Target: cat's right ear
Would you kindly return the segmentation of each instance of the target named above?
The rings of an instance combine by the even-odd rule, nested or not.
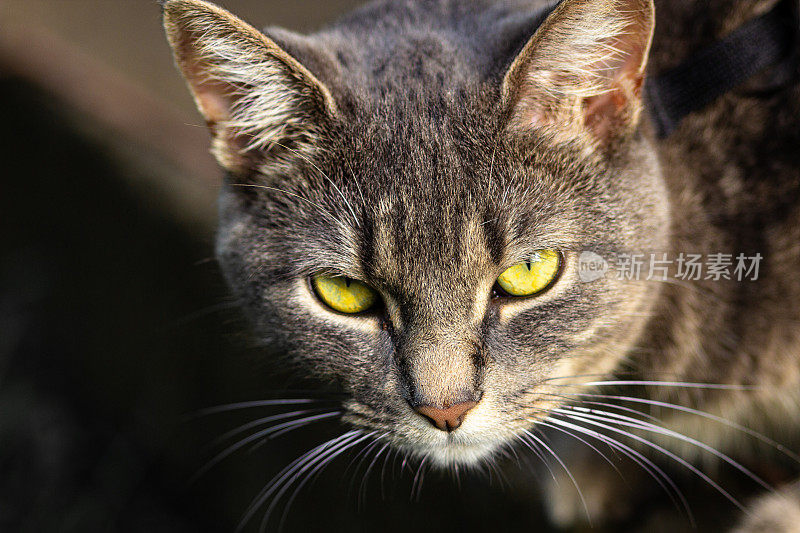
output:
[[[186,79],[199,109],[203,115],[213,136],[213,152],[221,165],[235,174],[247,174],[270,158],[288,158],[313,151],[319,133],[336,114],[335,102],[328,89],[300,63],[262,33],[223,9],[202,0],[165,0],[163,4],[164,26],[178,66]]]

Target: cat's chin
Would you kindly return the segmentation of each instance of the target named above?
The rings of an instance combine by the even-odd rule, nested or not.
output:
[[[492,457],[499,446],[495,443],[487,443],[485,444],[451,444],[419,448],[415,450],[416,454],[428,458],[427,461],[439,467],[445,468],[456,466],[476,467],[488,459]]]
[[[471,439],[448,438],[439,442],[433,443],[429,442],[423,443],[404,443],[400,445],[401,449],[406,450],[419,459],[424,459],[427,463],[441,468],[460,467],[478,467],[492,457],[503,444],[503,442],[495,439],[478,440]]]

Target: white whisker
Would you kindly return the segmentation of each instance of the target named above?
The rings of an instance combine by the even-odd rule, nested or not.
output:
[[[358,228],[361,224],[351,204],[336,183],[309,158],[298,151],[284,145],[277,141],[273,141],[276,145],[280,146],[302,158],[321,174],[335,189],[348,209],[353,219],[354,225]]]
[[[565,393],[570,396],[574,395],[608,399],[612,399],[643,404],[675,410],[692,414],[721,423],[753,437],[781,452],[796,462],[800,463],[800,456],[787,448],[778,442],[752,429],[725,418],[703,411],[680,405],[661,401],[625,396],[608,395],[584,393]]]
[[[646,439],[635,434],[591,419],[583,415],[567,414],[566,417],[571,419],[580,421],[626,436],[658,451],[680,464],[702,479],[721,494],[743,512],[747,512],[745,507],[735,498],[707,475],[680,457],[666,449]]]
[[[315,403],[324,403],[326,400],[302,398],[300,399],[280,399],[264,400],[241,402],[221,405],[200,410],[193,414],[188,416],[192,419],[213,414],[248,408],[277,406],[288,405],[310,404]]]
[[[537,425],[551,428],[552,429],[563,433],[579,441],[597,453],[624,479],[624,477],[617,467],[606,455],[595,446],[586,440],[572,432],[567,430],[564,428],[553,425],[541,420],[538,420]]]
[[[669,496],[677,507],[679,502],[674,499],[677,496],[693,528],[694,526],[694,516],[685,497],[673,480],[659,467],[649,459],[639,452],[609,436],[579,425],[550,416],[549,422],[569,428],[597,439],[622,453],[633,461],[652,477]],[[668,484],[669,488],[664,483]]]
[[[263,445],[270,439],[274,439],[286,433],[293,431],[298,428],[307,425],[308,421],[313,422],[318,420],[313,417],[307,417],[307,418],[295,420],[278,426],[274,426],[268,434],[264,435],[260,441],[254,444],[250,450],[251,452]],[[341,415],[343,411],[335,411],[330,413],[331,416]]]
[[[580,498],[590,525],[591,527],[592,520],[582,492],[575,478],[562,460],[544,441],[527,430],[523,430],[528,436],[537,442],[552,455],[565,471],[575,487]]]
[[[284,485],[282,489],[276,493],[262,520],[260,531],[264,532],[272,512],[277,505],[281,498],[291,486],[307,469],[312,468],[297,485],[293,493],[284,506],[284,510],[279,523],[278,531],[282,530],[291,505],[304,486],[337,457],[349,449],[374,435],[377,431],[373,431],[362,436],[354,441],[341,445],[337,450],[331,450],[322,457],[308,463],[300,470],[288,481]]]
[[[422,486],[422,481],[424,477],[424,469],[429,456],[427,453],[420,462],[415,475],[413,479],[410,497],[413,501],[416,493],[417,499],[416,501],[418,501]],[[419,485],[417,489],[417,487],[419,480]]]
[[[225,433],[213,441],[209,446],[210,449],[218,446],[223,442],[240,433],[271,422],[303,415],[317,411],[321,411],[324,409],[308,409],[306,410],[292,411],[287,413],[283,413],[257,419],[237,427]]]
[[[387,450],[390,445],[390,442],[386,442],[377,452],[368,466],[363,477],[359,488],[358,505],[361,506],[366,498],[366,489],[370,473],[382,454]],[[384,432],[384,434],[376,438],[376,442],[387,435],[389,434]]]
[[[515,436],[529,449],[533,452],[540,461],[544,464],[553,480],[557,481],[555,474],[544,457],[539,450],[538,447],[534,441],[526,439],[524,435],[519,434]]]
[[[320,205],[298,194],[277,187],[254,184],[243,184],[235,183],[230,186],[248,188],[252,188],[268,190],[280,192],[303,201],[315,208],[324,216],[337,226],[342,224],[342,222],[327,210]]]
[[[688,382],[664,381],[631,381],[617,380],[615,381],[599,381],[584,383],[580,385],[589,387],[594,386],[656,386],[665,387],[688,388],[709,389],[728,390],[751,391],[758,390],[758,387],[730,384],[696,383]]]
[[[341,411],[336,411],[332,412],[311,416],[276,425],[258,432],[245,438],[230,446],[218,454],[194,475],[190,482],[191,484],[220,462],[241,448],[250,443],[285,428],[288,430],[295,429],[314,422],[328,418],[341,415]]]
[[[247,524],[252,518],[255,513],[278,487],[295,472],[311,461],[343,442],[348,442],[355,438],[363,432],[360,430],[351,430],[339,436],[329,440],[319,445],[305,453],[296,459],[272,478],[265,486],[262,490],[253,500],[246,510],[236,530],[238,532],[242,531]]]
[[[640,429],[675,438],[698,447],[708,452],[732,466],[766,489],[773,492],[776,490],[751,471],[725,454],[708,445],[698,440],[671,430],[643,421],[615,413],[576,406],[567,406],[571,410],[580,412],[586,416],[590,416],[597,419],[631,428]]]
[[[361,449],[351,460],[344,472],[342,476],[345,477],[353,466],[355,462],[361,459],[355,467],[352,474],[355,476],[363,463],[367,459],[369,452],[379,443],[379,439],[388,433],[383,433],[376,437],[366,446]]]

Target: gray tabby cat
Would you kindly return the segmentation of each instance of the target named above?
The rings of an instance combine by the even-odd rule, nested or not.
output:
[[[700,10],[691,2],[636,0],[565,0],[554,9],[545,0],[408,0],[370,4],[311,37],[273,28],[260,32],[220,8],[200,0],[164,1],[165,26],[179,66],[213,135],[213,152],[228,174],[221,196],[217,251],[228,281],[245,303],[264,342],[301,363],[308,373],[340,382],[348,394],[343,420],[364,431],[351,433],[350,442],[368,433],[440,466],[480,464],[541,426],[611,443],[630,433],[629,451],[665,458],[650,442],[686,461],[698,461],[709,449],[768,462],[773,438],[796,450],[800,431],[800,92],[797,85],[766,96],[753,93],[757,79],[688,118],[668,141],[655,141],[643,101],[645,69],[661,71],[768,8],[774,1],[714,0]],[[748,279],[677,279],[677,258],[692,253],[763,256],[758,274]],[[614,515],[623,494],[621,481],[591,468],[597,456],[568,460],[594,523]],[[672,260],[667,280],[609,272],[589,282],[582,278],[582,251],[613,263],[608,254],[665,254]],[[753,504],[738,531],[797,531],[798,489],[788,485]],[[568,526],[587,516],[571,485],[559,482],[548,498],[553,521]],[[635,407],[660,406],[658,427],[611,404]]]

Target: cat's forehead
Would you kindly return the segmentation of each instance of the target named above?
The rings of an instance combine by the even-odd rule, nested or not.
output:
[[[563,234],[564,221],[548,212],[547,207],[557,206],[557,200],[542,205],[516,193],[514,183],[488,175],[506,173],[509,169],[492,169],[490,164],[484,169],[480,162],[471,167],[462,167],[455,163],[437,166],[432,160],[428,165],[421,161],[404,166],[401,159],[380,177],[360,179],[358,174],[351,176],[351,185],[345,194],[357,214],[358,223],[348,228],[350,242],[356,247],[360,263],[358,270],[364,272],[370,280],[402,287],[406,290],[431,290],[435,286],[455,288],[459,283],[466,287],[474,287],[480,277],[528,248],[536,247],[538,242],[546,243],[548,235]]]
[[[349,262],[343,273],[365,273],[370,279],[405,287],[463,284],[475,286],[475,277],[537,248],[555,247],[574,231],[575,193],[570,183],[579,179],[574,170],[567,174],[556,157],[541,157],[539,162],[524,161],[519,152],[510,149],[499,124],[487,118],[486,104],[477,97],[441,97],[439,102],[409,100],[407,96],[363,109],[344,124],[327,151],[327,160],[319,165],[326,175],[310,182],[318,189],[315,199],[341,215],[330,232],[345,232],[338,240],[325,233],[326,244],[346,242],[351,249],[331,251]]]
[[[359,270],[363,272],[365,281],[377,288],[393,302],[403,308],[402,313],[410,313],[417,317],[448,316],[452,319],[467,314],[478,290],[489,290],[485,278],[490,275],[495,258],[490,244],[492,228],[482,223],[481,211],[456,202],[426,203],[424,194],[418,193],[405,196],[385,195],[366,211],[357,232]],[[403,315],[401,322],[412,320],[412,315]]]

